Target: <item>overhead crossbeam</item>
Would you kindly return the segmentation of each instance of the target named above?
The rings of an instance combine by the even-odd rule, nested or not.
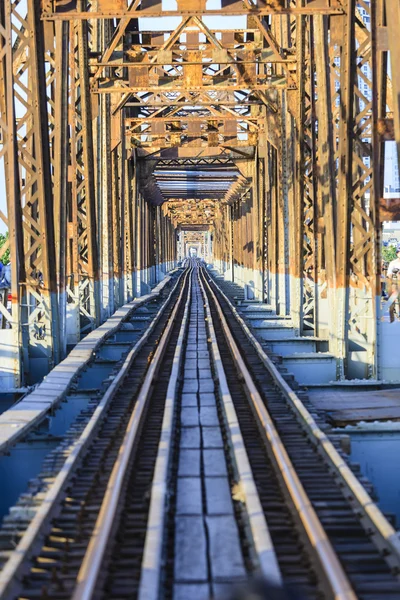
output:
[[[239,16],[246,15],[263,17],[273,15],[311,15],[315,14],[328,15],[339,15],[345,13],[342,4],[337,0],[314,5],[314,0],[307,2],[301,2],[299,6],[287,6],[287,2],[272,0],[264,3],[264,8],[251,3],[251,8],[246,8],[245,2],[240,7],[236,4],[233,8],[215,9],[207,9],[199,3],[199,7],[185,10],[181,7],[176,10],[162,10],[161,1],[153,4],[151,8],[138,9],[140,2],[131,2],[129,7],[122,9],[117,6],[112,10],[101,10],[79,11],[73,10],[57,12],[57,0],[53,0],[53,11],[49,10],[52,5],[47,1],[47,7],[41,12],[41,18],[45,20],[72,20],[107,19],[111,18],[122,19],[127,17],[134,18],[177,17],[185,17],[201,15],[208,16]]]

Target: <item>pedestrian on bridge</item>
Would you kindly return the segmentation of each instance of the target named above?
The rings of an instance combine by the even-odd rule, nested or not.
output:
[[[390,322],[394,322],[396,312],[395,305],[399,295],[399,285],[400,259],[400,243],[398,243],[396,247],[396,254],[397,258],[391,261],[389,264],[387,272],[387,277],[391,279],[391,292],[389,312],[390,316]]]

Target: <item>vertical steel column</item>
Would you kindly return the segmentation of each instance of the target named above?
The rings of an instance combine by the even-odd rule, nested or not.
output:
[[[136,295],[141,297],[141,264],[142,260],[141,237],[141,195],[137,188],[137,195],[135,204],[136,210],[135,226],[136,240]]]
[[[270,283],[269,260],[270,218],[270,174],[269,144],[267,141],[266,148],[266,156],[264,159],[263,178],[264,182],[263,203],[263,275],[264,279],[263,288],[263,301],[269,304],[271,300],[270,295]],[[293,226],[290,230],[294,230]]]
[[[132,176],[130,179],[131,191],[131,227],[129,232],[130,238],[132,261],[131,265],[132,269],[131,278],[132,276],[132,292],[134,298],[137,294],[136,287],[137,257],[137,214],[136,210],[137,204],[137,189],[138,185],[137,180],[137,166],[135,153],[134,152],[132,158],[130,161]]]
[[[335,26],[338,30],[337,40],[334,39],[330,49],[331,55],[332,73],[338,72],[339,79],[333,105],[333,117],[339,125],[334,129],[335,143],[337,150],[337,187],[336,220],[337,224],[336,237],[336,323],[336,345],[334,351],[338,359],[340,379],[345,377],[346,367],[345,363],[348,349],[348,323],[349,301],[348,286],[349,282],[348,273],[348,266],[350,246],[350,227],[352,168],[352,142],[353,128],[352,117],[354,97],[355,66],[354,62],[355,44],[354,30],[355,8],[355,2],[351,0],[346,4],[347,14],[339,18],[339,23]],[[336,81],[332,76],[332,88]],[[335,52],[335,40],[338,48]]]
[[[261,299],[262,289],[261,277],[262,273],[261,259],[262,255],[262,244],[261,237],[262,231],[260,228],[260,184],[259,167],[260,161],[258,157],[258,153],[256,150],[256,155],[253,164],[253,171],[252,175],[253,183],[253,203],[251,219],[252,229],[253,251],[253,266],[252,264],[254,283],[254,291],[256,299]]]
[[[170,220],[168,219],[169,230],[170,246],[170,269],[172,269],[174,265],[174,232],[172,224]]]
[[[241,238],[241,223],[240,219],[241,215],[241,199],[236,200],[235,221],[235,234],[233,244],[235,261],[236,269],[236,281],[238,284],[241,280],[241,250],[240,246]]]
[[[123,248],[124,256],[123,261],[124,283],[124,295],[125,301],[132,301],[134,294],[134,283],[133,279],[134,267],[134,245],[133,202],[134,202],[132,181],[134,177],[132,161],[127,159],[124,168],[124,193],[125,197],[124,202],[124,229]]]
[[[162,280],[163,276],[162,271],[162,266],[161,241],[161,227],[162,211],[161,206],[156,206],[155,235],[155,243],[156,265],[156,283]],[[182,258],[181,253],[181,241],[180,243],[181,234],[179,234],[179,260],[183,259]]]
[[[152,242],[152,210],[150,205],[147,201],[145,205],[146,211],[146,225],[145,229],[146,243],[146,259],[147,277],[146,282],[148,286],[151,284],[151,277],[152,255],[152,250],[151,246]]]
[[[289,243],[290,239],[289,234],[289,226],[288,222],[289,216],[289,192],[290,180],[292,173],[290,162],[290,153],[291,139],[288,137],[290,133],[294,133],[291,129],[287,127],[288,103],[287,91],[285,90],[279,94],[280,110],[280,130],[278,166],[279,171],[278,184],[278,194],[277,199],[278,203],[277,216],[277,296],[279,304],[279,310],[282,315],[288,314],[290,304],[289,299]],[[290,43],[290,33],[289,22],[286,16],[281,16],[273,19],[275,27],[274,31],[276,40],[281,47],[288,48]],[[278,64],[274,67],[277,74],[285,74],[283,66]]]
[[[146,287],[148,280],[148,221],[147,206],[147,202],[143,196],[142,203],[142,210],[143,214],[142,225],[143,254],[143,281]]]
[[[148,284],[149,278],[148,274],[149,270],[149,237],[150,239],[149,231],[148,204],[144,197],[143,202],[143,234],[144,254],[143,252],[144,258],[144,281],[147,286]]]
[[[113,267],[114,291],[114,306],[112,312],[123,303],[122,294],[122,275],[121,252],[121,225],[121,197],[122,193],[121,186],[121,144],[117,144],[113,149],[111,153],[112,175],[112,245]]]
[[[67,330],[66,326],[67,308],[67,225],[68,165],[69,158],[68,147],[68,94],[69,72],[68,56],[69,46],[69,22],[56,22],[55,27],[55,56],[53,101],[54,107],[54,113],[52,155],[54,191],[54,213],[56,258],[58,281],[59,315],[60,339],[60,357],[65,358],[67,350]]]
[[[70,295],[79,311],[81,333],[85,333],[99,325],[101,320],[100,309],[99,259],[96,229],[96,201],[91,99],[89,89],[88,52],[88,23],[80,20],[73,23],[71,30],[70,66],[71,74],[71,83],[70,106],[71,158],[70,179],[72,188],[70,237],[72,256],[72,271],[70,275]]]
[[[96,154],[97,185],[96,189],[98,218],[98,242],[100,285],[101,320],[105,319],[111,315],[115,306],[114,289],[112,238],[113,234],[112,227],[112,172],[111,149],[112,130],[111,123],[111,99],[109,95],[101,94],[98,99],[99,104],[98,108],[99,112],[97,121]],[[109,22],[105,20],[99,20],[96,24],[96,52],[103,53],[111,37],[111,27]]]
[[[269,286],[269,302],[275,311],[279,312],[278,297],[278,276],[277,272],[278,266],[277,239],[277,219],[278,201],[277,178],[277,150],[270,144],[268,144],[269,178],[268,193],[267,210],[268,228],[267,232],[268,250],[268,264]]]
[[[227,211],[228,235],[228,242],[229,246],[228,251],[229,263],[229,267],[231,271],[231,281],[234,282],[234,216],[234,204],[230,205],[227,205],[226,209]],[[215,239],[213,246],[211,250],[213,257],[215,253]],[[211,238],[210,240],[210,247],[211,245]],[[213,262],[213,260],[210,261]]]
[[[161,218],[160,225],[160,242],[159,240],[160,246],[161,262],[163,271],[166,275],[167,271],[165,253],[165,222],[166,218],[165,213],[163,213]],[[184,251],[184,247],[182,251],[183,253]]]
[[[355,51],[355,36],[354,32],[355,0],[348,0],[346,20],[343,29],[343,42],[340,60],[340,96],[341,108],[339,138],[339,164],[337,210],[337,219],[338,225],[336,259],[336,273],[338,317],[337,337],[338,341],[338,357],[340,361],[340,377],[344,379],[346,368],[345,363],[348,351],[349,275],[348,270],[350,247],[350,220],[351,206],[353,129],[352,108],[354,99],[355,63],[354,59]]]
[[[252,217],[254,206],[254,190],[252,187],[247,196],[247,200],[244,206],[245,211],[244,216],[244,264],[245,268],[244,273],[244,281],[246,293],[246,298],[254,292],[251,289],[251,280],[249,277],[253,270],[253,255],[255,247],[253,235],[252,221]]]
[[[363,38],[356,41],[357,15],[357,2],[348,0],[346,7],[347,13],[342,37],[341,66],[341,120],[339,134],[339,175],[337,220],[339,229],[337,243],[337,265],[336,282],[338,289],[337,295],[339,302],[337,335],[339,340],[339,356],[342,360],[341,376],[353,378],[376,376],[377,359],[376,352],[378,299],[379,251],[377,244],[379,237],[379,217],[376,179],[380,175],[379,152],[377,145],[377,96],[376,92],[375,43],[371,28],[365,28]],[[374,21],[375,4],[367,5],[362,2],[362,7]],[[368,13],[370,7],[373,13]]]
[[[175,266],[176,262],[176,254],[175,233],[175,229],[173,224],[171,220],[170,219],[171,239],[171,257],[172,261],[171,268],[172,270]]]
[[[257,221],[256,225],[257,229],[257,250],[256,263],[258,282],[258,298],[262,301],[264,301],[264,255],[264,220],[265,208],[264,187],[265,183],[264,178],[264,158],[257,158],[256,175],[257,197]]]
[[[165,221],[165,238],[166,258],[167,270],[169,273],[170,269],[170,246],[169,229],[168,218],[166,214]]]
[[[119,157],[120,161],[119,171],[120,177],[120,240],[120,269],[121,273],[120,286],[120,305],[125,304],[127,300],[126,289],[126,270],[127,266],[126,245],[126,200],[127,196],[126,179],[125,175],[127,168],[127,163],[125,139],[123,123],[125,118],[121,118],[121,140]]]
[[[292,111],[296,114],[295,123],[295,136],[293,136],[295,169],[294,182],[293,205],[291,209],[291,248],[289,266],[291,278],[291,316],[295,330],[300,334],[303,329],[303,298],[304,294],[303,265],[304,222],[303,209],[303,182],[302,150],[305,142],[305,133],[303,127],[305,115],[305,108],[306,80],[303,74],[306,57],[306,24],[304,15],[293,19],[293,35],[296,41],[297,75],[297,93],[295,99],[295,106]]]
[[[8,316],[13,332],[13,343],[19,343],[21,351],[14,351],[15,385],[35,382],[48,372],[60,358],[60,339],[53,212],[53,194],[50,163],[49,138],[50,117],[46,86],[45,51],[43,24],[40,20],[40,3],[36,0],[28,0],[23,7],[18,1],[5,0],[2,4],[1,80],[5,94],[2,101],[2,127],[6,151],[5,158],[12,273],[12,317]]]
[[[157,256],[155,243],[156,229],[156,208],[158,208],[154,206],[149,207],[150,213],[150,220],[149,229],[151,246],[150,247],[150,253],[151,265],[150,278],[151,284],[153,287],[157,279]]]
[[[142,284],[144,265],[145,258],[144,255],[143,230],[143,198],[141,193],[139,193],[138,216],[138,236],[139,252],[138,275],[139,295],[142,296]]]
[[[244,285],[245,276],[244,278],[245,256],[245,214],[246,198],[241,198],[239,206],[240,213],[239,226],[239,252],[240,260],[239,258],[240,270],[240,284]]]
[[[315,49],[315,59],[317,90],[316,115],[318,120],[318,146],[317,150],[318,166],[317,174],[318,178],[316,217],[316,232],[318,243],[318,287],[318,294],[327,296],[328,307],[325,318],[321,319],[321,314],[317,312],[316,332],[322,335],[328,334],[330,342],[330,350],[334,353],[336,342],[336,287],[335,258],[335,213],[334,208],[336,201],[335,170],[334,161],[335,151],[333,137],[332,94],[331,89],[330,62],[328,50],[328,18],[321,16],[313,16]],[[328,331],[321,331],[320,319],[327,322]],[[321,278],[324,273],[325,281]]]
[[[367,309],[370,313],[367,318],[373,322],[365,327],[369,341],[367,349],[368,375],[374,378],[380,378],[380,330],[379,323],[381,315],[381,238],[380,199],[383,195],[384,185],[384,161],[385,155],[384,148],[385,144],[378,134],[378,122],[384,110],[386,114],[387,57],[383,58],[378,51],[378,30],[384,23],[384,5],[383,0],[378,0],[370,5],[370,17],[371,27],[370,42],[371,46],[370,55],[370,67],[372,71],[371,84],[371,111],[369,127],[370,141],[370,165],[372,162],[372,184],[370,188],[370,199],[365,204],[369,219],[365,221],[366,237],[370,235],[370,246],[366,254],[366,273],[367,285],[370,289],[371,300],[370,305]],[[397,137],[398,163],[400,167],[400,101],[397,95]],[[396,16],[396,23],[400,26],[400,8],[398,4]],[[367,172],[363,184],[371,185],[370,179]],[[400,93],[400,79],[397,72],[397,92]],[[397,35],[393,51],[399,47]]]
[[[89,299],[86,305],[90,310],[90,315],[94,328],[100,324],[99,262],[96,231],[96,205],[93,149],[92,108],[89,87],[88,54],[88,22],[79,19],[75,25],[77,40],[77,51],[79,78],[81,134],[82,150],[82,173],[84,180],[85,195],[83,208],[81,203],[82,197],[79,203],[81,238],[82,246],[80,250],[81,266],[86,273],[87,277],[86,283],[89,290],[84,290],[84,295]]]
[[[5,1],[0,6],[0,98],[2,146],[1,152],[4,157],[9,236],[11,252],[11,314],[7,311],[6,307],[1,307],[2,314],[10,325],[9,341],[10,353],[10,369],[12,373],[10,380],[2,382],[3,390],[12,387],[18,388],[25,383],[25,375],[29,368],[28,357],[21,352],[22,346],[21,303],[26,304],[26,288],[19,285],[20,281],[25,281],[25,267],[23,242],[20,181],[18,167],[18,145],[14,95],[12,21],[12,13],[13,5],[11,1]],[[4,330],[1,337],[4,339]]]
[[[300,313],[300,331],[315,332],[317,293],[316,287],[317,273],[316,233],[315,228],[316,179],[314,170],[316,162],[315,149],[315,121],[314,58],[312,17],[302,15],[298,20],[298,36],[297,40],[299,101],[297,118],[298,136],[297,179],[298,183],[297,200],[301,226],[299,253],[301,261],[300,272],[302,291]]]

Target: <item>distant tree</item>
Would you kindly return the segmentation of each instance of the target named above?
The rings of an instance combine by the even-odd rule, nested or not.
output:
[[[3,263],[5,265],[9,264],[10,260],[10,250],[9,248],[4,252],[3,253],[2,248],[8,239],[9,236],[8,231],[5,235],[0,233],[0,259]]]
[[[396,247],[391,245],[391,246],[382,247],[382,257],[385,262],[389,262],[397,258],[396,249]]]

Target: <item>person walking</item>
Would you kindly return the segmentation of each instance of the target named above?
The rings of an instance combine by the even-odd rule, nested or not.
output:
[[[395,306],[397,299],[399,295],[399,283],[400,261],[400,243],[398,243],[396,247],[396,259],[389,262],[387,273],[387,278],[391,280],[391,293],[389,301],[391,303],[389,308],[390,322],[394,322],[395,318],[396,310]]]

